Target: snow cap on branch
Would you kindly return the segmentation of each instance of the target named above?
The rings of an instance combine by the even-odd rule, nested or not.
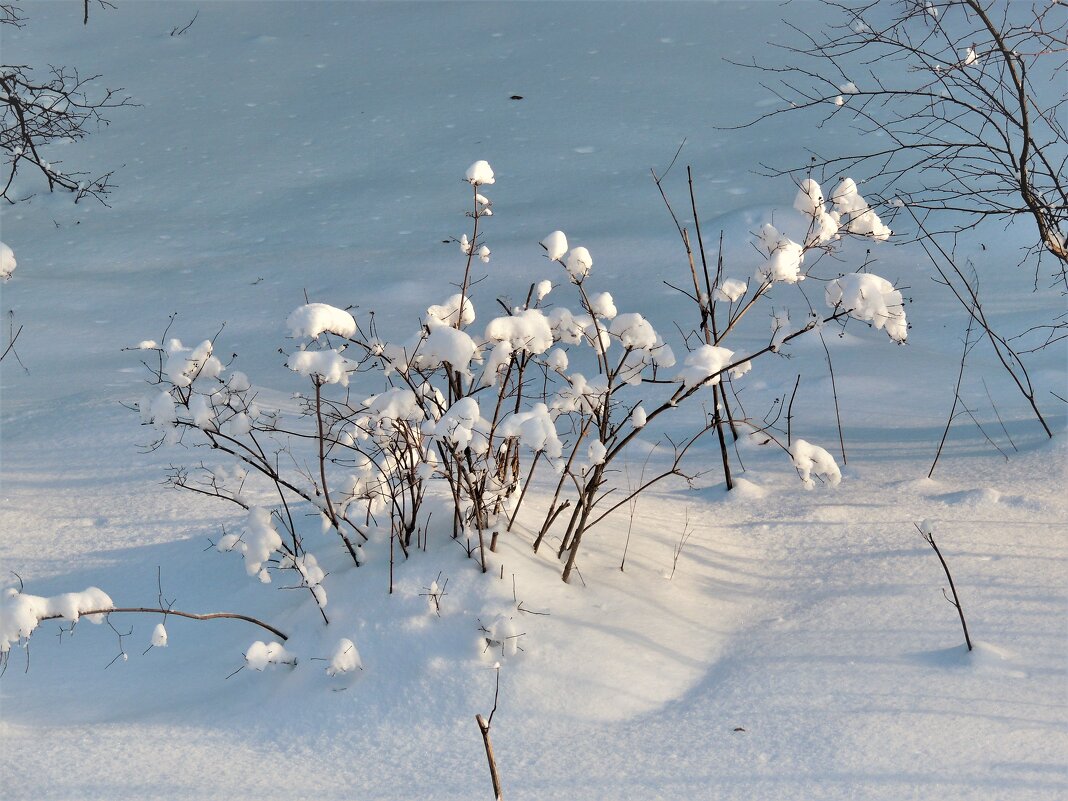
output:
[[[841,480],[840,470],[831,454],[821,447],[812,444],[802,439],[795,439],[791,445],[790,452],[794,465],[798,471],[805,486],[810,489],[814,487],[813,473],[824,478],[830,486],[837,486]]]
[[[707,380],[708,386],[714,386],[720,382],[720,372],[731,363],[734,352],[726,348],[706,344],[699,347],[687,355],[684,361],[684,369],[677,375],[675,380],[681,381],[688,388],[702,384]],[[733,368],[730,372],[732,378],[739,378],[751,369],[751,365],[748,361]],[[715,377],[709,380],[710,375]]]
[[[270,665],[286,664],[292,666],[297,665],[297,658],[280,643],[273,641],[268,644],[261,641],[255,641],[248,649],[245,654],[246,665],[255,671],[263,671]]]
[[[314,339],[323,333],[331,333],[341,337],[350,338],[356,334],[357,328],[353,316],[345,310],[324,303],[311,303],[297,308],[288,316],[286,324],[293,338],[306,337]]]
[[[869,273],[856,273],[843,276],[830,282],[825,289],[825,301],[830,308],[848,311],[850,317],[870,323],[877,329],[884,329],[895,342],[903,343],[906,339],[908,326],[901,293],[885,279]]]
[[[592,257],[587,248],[579,246],[570,250],[567,255],[565,262],[565,268],[575,283],[580,283],[589,275],[593,262]]]
[[[488,162],[484,160],[479,160],[472,164],[467,170],[465,174],[465,180],[475,186],[486,185],[495,183],[494,173]]]
[[[549,259],[554,261],[561,259],[568,252],[568,244],[566,236],[562,231],[557,230],[552,232],[540,242],[541,246],[546,250],[546,254]]]
[[[29,638],[43,619],[57,616],[72,623],[78,621],[86,611],[114,608],[114,604],[108,595],[96,587],[90,587],[81,592],[66,593],[50,597],[36,596],[20,592],[13,588],[6,589],[0,599],[0,653],[7,653],[12,645]],[[99,624],[103,621],[104,615],[96,614],[87,616],[88,621]]]

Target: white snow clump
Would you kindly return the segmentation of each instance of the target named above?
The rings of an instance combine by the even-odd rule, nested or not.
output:
[[[562,445],[547,406],[539,401],[529,411],[513,413],[504,418],[497,429],[502,438],[514,438],[534,452],[544,451],[548,457],[555,459],[562,455]]]
[[[831,198],[837,211],[849,232],[859,235],[868,236],[879,241],[887,240],[892,232],[881,220],[858,192],[856,183],[850,178],[844,178],[832,193]]]
[[[719,373],[731,363],[734,352],[726,348],[707,344],[699,347],[687,355],[684,361],[684,369],[676,376],[675,380],[680,381],[688,388],[702,384],[707,380],[708,386],[714,386],[720,382]],[[738,378],[751,370],[751,363],[747,361],[731,369],[730,374],[732,378]],[[715,376],[710,381],[709,376]]]
[[[472,164],[467,170],[465,174],[465,180],[475,186],[492,184],[495,182],[494,173],[487,161],[483,160],[479,160]]]
[[[314,339],[324,332],[347,338],[353,337],[357,330],[355,320],[349,312],[324,303],[311,303],[297,308],[289,316],[286,324],[293,338],[306,337]]]
[[[109,610],[114,608],[114,603],[108,595],[96,587],[90,587],[81,592],[66,593],[50,597],[37,596],[21,592],[14,588],[7,588],[0,599],[0,653],[8,652],[11,646],[29,638],[43,619],[58,617],[70,622],[76,622],[87,612],[93,610]],[[102,613],[85,616],[91,622],[97,624],[102,623],[105,617]]]
[[[14,252],[10,246],[0,241],[0,280],[8,280],[16,268],[17,264]]]
[[[553,344],[553,334],[548,318],[540,309],[525,309],[510,316],[496,318],[487,325],[485,332],[485,340],[493,342],[508,342],[512,349],[524,351],[537,355],[546,352]]]
[[[729,278],[723,281],[716,289],[714,293],[714,300],[735,303],[746,294],[748,283],[737,279]]]
[[[823,476],[829,485],[836,486],[841,482],[841,472],[834,459],[829,452],[802,439],[797,439],[790,445],[790,453],[794,464],[806,488],[811,489],[815,486],[811,475]]]
[[[884,329],[894,341],[902,343],[906,340],[908,327],[901,294],[887,280],[875,275],[866,273],[856,273],[843,276],[830,282],[825,289],[825,300],[829,307],[848,311],[850,317],[870,323],[877,329]]]
[[[443,326],[452,327],[457,327],[457,322],[459,318],[460,327],[465,327],[476,320],[475,308],[471,298],[457,293],[449,297],[442,305],[432,305],[427,308],[427,313],[424,322],[427,328],[432,329]],[[461,316],[461,302],[463,307]]]
[[[249,511],[242,535],[228,534],[222,537],[216,545],[217,550],[224,552],[236,550],[243,553],[246,571],[249,576],[257,576],[262,583],[271,583],[271,578],[264,566],[273,552],[281,548],[282,541],[273,524],[270,512],[262,507],[252,507]]]
[[[347,638],[340,638],[326,671],[327,675],[332,677],[362,669],[362,661],[358,650],[354,642]]]
[[[151,645],[154,647],[167,647],[168,643],[168,635],[165,627],[163,623],[158,623],[154,629],[151,638]]]
[[[274,641],[268,644],[261,641],[255,641],[249,647],[245,654],[246,665],[250,668],[257,671],[263,671],[270,665],[284,664],[294,666],[298,663],[295,655],[285,649],[282,644]]]
[[[547,235],[540,243],[545,250],[548,258],[553,261],[561,260],[568,250],[568,243],[565,235],[562,231],[556,230]]]
[[[766,262],[758,268],[757,275],[764,281],[772,283],[779,282],[794,284],[806,278],[801,272],[801,265],[804,259],[804,249],[802,245],[785,236],[769,223],[765,223],[757,234],[768,255]]]
[[[565,268],[575,283],[581,283],[589,274],[593,263],[592,258],[587,248],[581,246],[571,249],[568,253],[565,262]]]
[[[338,350],[332,349],[317,351],[298,350],[291,354],[287,361],[287,367],[297,373],[322,384],[339,384],[347,387],[350,372],[356,370],[356,363],[345,358]]]

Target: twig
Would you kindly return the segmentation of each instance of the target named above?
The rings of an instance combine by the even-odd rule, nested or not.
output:
[[[481,714],[476,714],[476,721],[481,732],[490,772],[494,795],[496,801],[502,801],[503,798],[499,776],[490,738],[490,730],[493,718],[498,706],[500,667],[499,663],[495,666],[496,674],[496,683],[493,707],[488,719],[484,719]]]
[[[145,613],[170,615],[198,620],[225,619],[238,619],[254,624],[268,631],[286,641],[288,637],[276,628],[253,617],[237,613],[222,612],[203,614],[190,613],[172,609],[137,607],[115,607],[81,611],[80,616],[97,615],[107,615],[121,613]],[[62,618],[61,614],[53,614],[40,618],[41,621]]]
[[[949,582],[953,597],[950,602],[957,610],[963,630],[967,646],[969,652],[973,650],[973,645],[968,630],[964,615],[954,583],[947,564],[934,540],[932,531],[925,531],[918,525],[914,524],[917,529],[925,541],[932,547],[939,559]],[[945,595],[944,588],[942,593]]]

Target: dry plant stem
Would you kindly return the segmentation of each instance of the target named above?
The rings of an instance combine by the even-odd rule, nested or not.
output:
[[[327,512],[331,523],[343,541],[354,563],[359,566],[359,560],[351,542],[341,529],[339,521],[333,507],[327,483],[326,474],[325,434],[322,413],[321,382],[317,380],[314,382],[315,392],[315,410],[318,433],[318,457],[322,490]]]
[[[270,632],[284,641],[288,640],[287,636],[276,628],[253,617],[237,613],[220,612],[218,613],[198,614],[163,608],[129,607],[110,608],[80,611],[80,616],[97,615],[107,615],[121,613],[152,613],[177,616],[195,620],[234,619],[245,621],[260,627]],[[43,620],[61,619],[62,615],[50,615],[40,618]]]
[[[930,545],[937,555],[945,573],[950,586],[953,598],[950,602],[957,610],[964,634],[968,651],[973,651],[973,645],[969,633],[964,615],[955,586],[954,582],[947,564],[940,550],[934,541],[933,534],[929,532],[925,532],[918,526],[916,526],[924,540]]]
[[[711,345],[715,339],[714,308],[712,304],[712,290],[696,204],[691,169],[687,165],[687,176],[690,201],[695,223],[706,289],[702,289],[688,232],[679,222],[662,186],[661,179],[652,171],[653,178],[668,210],[680,234],[685,250],[694,288],[693,298],[699,309],[699,326],[706,345]],[[713,387],[714,415],[724,477],[727,490],[732,490],[734,486],[730,467],[729,454],[722,426],[722,418],[723,414],[730,418],[725,395],[719,387]],[[733,419],[730,426],[734,432]]]
[[[503,797],[499,775],[490,738],[490,730],[493,718],[497,708],[499,693],[499,668],[498,666],[493,708],[487,720],[480,714],[476,714],[476,722],[480,730],[488,763],[495,800],[502,801]]]
[[[836,416],[836,421],[839,437],[843,464],[848,464],[847,459],[842,425],[840,412],[839,399],[837,391],[835,375],[831,355],[824,336],[822,330],[818,334],[825,353],[828,365],[831,383]]]
[[[1068,97],[1055,88],[1047,108],[1031,80],[1035,73],[1055,86],[1063,85],[1068,45],[1064,25],[1046,17],[1064,18],[1059,3],[997,3],[986,0],[946,0],[933,4],[866,1],[859,4],[827,3],[842,12],[846,23],[814,36],[795,28],[803,44],[783,47],[796,63],[786,66],[746,65],[783,76],[779,83],[789,107],[764,115],[761,119],[801,109],[825,110],[824,121],[843,113],[875,144],[870,150],[835,158],[815,157],[810,165],[838,175],[865,165],[885,182],[884,194],[903,191],[909,206],[932,212],[964,212],[966,219],[950,223],[947,232],[968,230],[988,218],[1011,221],[1020,216],[1034,219],[1038,235],[1030,253],[1048,253],[1056,259],[1054,281],[1068,289],[1068,250],[1060,236],[1068,219],[1068,185],[1064,168],[1068,139],[1063,112]],[[910,80],[897,84],[871,70],[878,61],[908,63]],[[850,73],[858,85],[845,97],[838,83],[850,80]],[[801,66],[808,57],[823,62],[816,68]],[[905,183],[910,177],[918,188],[910,198]],[[871,12],[884,22],[869,27]],[[928,9],[942,12],[933,19]]]
[[[0,361],[7,357],[9,353],[13,352],[14,344],[24,328],[21,324],[18,329],[10,339],[9,343],[0,357]]]
[[[793,417],[792,412],[793,405],[799,386],[801,375],[798,374],[793,390],[791,394],[787,409],[786,419],[787,425],[787,444],[792,446],[792,421]]]
[[[919,240],[926,254],[945,284],[969,313],[970,317],[982,328],[1001,363],[1031,407],[1038,421],[1048,437],[1052,440],[1053,434],[1037,405],[1034,389],[1029,374],[1020,357],[1008,344],[1006,340],[995,332],[988,322],[979,299],[977,290],[956,264],[955,260],[927,230],[917,215],[909,208],[910,214],[924,236]],[[948,264],[960,282],[959,288],[937,258],[931,247],[935,249]]]
[[[940,442],[927,477],[932,477],[950,430],[953,421],[956,415],[956,409],[960,400],[960,392],[966,361],[971,345],[971,336],[975,317],[969,316],[956,383],[954,393],[954,398]]]

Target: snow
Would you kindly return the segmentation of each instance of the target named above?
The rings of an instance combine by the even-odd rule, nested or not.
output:
[[[347,638],[341,638],[338,642],[337,646],[326,670],[327,675],[334,677],[362,669],[362,664],[359,652],[354,642]]]
[[[804,250],[803,246],[782,234],[771,223],[764,223],[758,234],[768,261],[758,267],[757,274],[760,279],[767,282],[781,282],[791,284],[804,280],[805,276],[801,272],[801,265],[804,259]]]
[[[609,328],[610,333],[619,339],[622,347],[640,350],[649,351],[663,344],[650,323],[638,313],[625,313],[614,317]]]
[[[339,384],[347,387],[350,372],[355,369],[355,364],[343,356],[338,349],[326,349],[317,351],[299,350],[292,353],[287,360],[286,365],[292,371],[315,381],[327,384]]]
[[[593,261],[588,249],[582,246],[573,248],[567,253],[565,261],[565,268],[573,281],[580,284],[589,274],[592,267]]]
[[[789,449],[793,462],[806,488],[814,488],[813,474],[824,479],[829,486],[837,486],[841,481],[842,477],[839,467],[831,454],[822,447],[814,445],[802,439],[795,439]]]
[[[0,242],[0,280],[5,280],[9,279],[16,268],[17,263],[13,249],[5,243]]]
[[[559,458],[562,453],[562,444],[557,434],[556,428],[547,406],[543,403],[536,403],[529,411],[511,413],[501,421],[498,430],[500,436],[506,438],[513,437],[526,447],[535,452],[544,451],[551,458]]]
[[[167,647],[168,643],[168,635],[165,627],[163,623],[158,623],[154,628],[150,640],[152,647],[158,647],[160,648]]]
[[[249,509],[242,534],[226,534],[217,542],[216,549],[222,552],[236,550],[243,554],[246,572],[250,576],[255,576],[263,583],[271,583],[271,578],[265,565],[275,551],[282,547],[282,541],[274,526],[269,510],[259,507]]]
[[[617,310],[610,292],[600,292],[589,296],[590,311],[597,317],[610,320],[614,318],[617,314]]]
[[[495,183],[494,172],[486,160],[480,160],[473,163],[465,172],[465,180],[474,186],[487,185]]]
[[[275,641],[268,643],[258,640],[250,645],[245,654],[246,665],[253,670],[261,672],[274,665],[286,665],[293,666],[297,665],[297,659],[292,653],[288,652],[282,644]]]
[[[825,291],[826,304],[833,309],[846,311],[855,319],[870,322],[876,330],[885,330],[892,340],[901,343],[907,339],[908,327],[902,295],[885,279],[871,273],[855,273],[839,277],[829,282]]]
[[[1056,437],[1049,443],[984,339],[970,353],[960,393],[1006,460],[966,415],[955,419],[933,480],[926,477],[952,401],[967,313],[937,285],[902,213],[888,242],[852,194],[840,209],[826,174],[823,215],[841,214],[840,241],[795,208],[793,178],[760,178],[760,166],[855,150],[859,142],[840,113],[818,125],[784,114],[757,128],[729,130],[770,106],[759,74],[727,63],[780,58],[768,41],[797,42],[781,19],[817,35],[832,23],[822,4],[701,4],[425,4],[416,12],[389,4],[126,4],[92,11],[88,27],[67,4],[26,4],[27,28],[4,30],[4,61],[77,65],[104,85],[125,85],[140,105],[48,159],[116,171],[112,209],[44,194],[3,210],[3,239],[16,249],[20,269],[3,287],[4,341],[25,325],[0,369],[0,515],[5,571],[16,571],[35,599],[100,586],[121,605],[246,613],[279,629],[289,640],[244,621],[113,613],[108,627],[42,620],[25,648],[12,639],[0,688],[0,764],[5,799],[477,799],[491,794],[475,713],[489,715],[500,668],[493,741],[506,799],[569,799],[1052,799],[1066,795],[1064,683],[1068,499],[1064,498],[1065,432],[1063,348],[1023,355]],[[481,220],[493,265],[472,264],[471,369],[478,380],[496,345],[484,327],[537,299],[558,342],[531,360],[531,408],[499,410],[526,470],[545,437],[536,473],[511,531],[504,530],[518,497],[505,495],[487,573],[464,552],[479,532],[454,525],[434,486],[429,530],[407,557],[391,545],[386,507],[353,500],[354,518],[374,506],[358,569],[314,503],[290,510],[310,561],[290,564],[276,547],[260,565],[273,583],[249,581],[247,558],[209,548],[231,532],[247,545],[260,532],[237,505],[163,487],[170,465],[232,465],[219,451],[191,446],[202,432],[169,425],[179,418],[261,438],[271,421],[305,435],[308,377],[286,368],[290,353],[343,345],[330,330],[289,340],[288,316],[309,298],[349,310],[397,366],[425,347],[419,327],[456,319],[426,311],[459,289],[465,257],[455,248],[477,189],[461,181],[465,165],[483,157],[499,169],[492,216]],[[684,136],[687,144],[663,183],[684,226],[691,225],[685,167],[691,165],[710,267],[724,231],[724,276],[748,277],[762,260],[749,241],[765,222],[807,250],[797,283],[775,281],[720,345],[741,358],[768,345],[772,309],[800,328],[838,274],[884,275],[908,302],[908,347],[892,347],[874,327],[873,287],[889,313],[882,330],[900,329],[884,284],[863,280],[868,321],[842,317],[753,362],[753,374],[723,385],[732,410],[787,444],[787,403],[794,429],[838,463],[839,485],[806,454],[816,491],[805,492],[789,452],[725,432],[737,485],[725,491],[715,430],[696,442],[683,465],[694,480],[667,479],[587,532],[573,583],[560,583],[557,550],[573,508],[566,509],[536,555],[530,548],[570,450],[552,444],[575,437],[566,409],[610,407],[626,433],[644,417],[629,453],[609,466],[616,487],[605,504],[670,466],[672,451],[714,407],[711,392],[650,419],[685,366],[658,371],[659,384],[617,387],[608,401],[579,290],[537,241],[555,226],[575,233],[599,261],[582,289],[612,295],[611,354],[622,360],[625,337],[647,362],[669,345],[688,357],[698,309],[662,284],[689,285],[685,253],[647,170],[663,173]],[[959,239],[957,255],[982,273],[987,315],[1009,336],[1063,312],[1064,298],[1017,268],[1029,236],[1018,225],[985,227]],[[439,412],[395,370],[387,381],[354,372],[322,391],[368,418],[357,447],[376,452],[379,423],[409,423],[435,452]],[[373,492],[382,470],[337,435],[328,476],[336,493]],[[453,432],[499,454],[501,432],[484,442],[497,394],[486,388],[448,418]],[[912,524],[933,519],[977,647],[968,654],[941,565]],[[278,510],[274,533],[291,546],[275,486],[234,476],[245,503]],[[568,391],[541,397],[541,363],[582,374]],[[188,368],[195,346],[208,340],[223,370],[209,379]],[[318,483],[313,450],[266,452]],[[144,380],[160,367],[191,384],[167,397]],[[719,321],[748,301],[720,280]],[[892,63],[848,73],[867,90]],[[301,569],[329,596],[326,625]],[[143,655],[162,619],[169,644]],[[871,198],[886,182],[850,173]],[[198,21],[180,38],[167,33],[199,9]],[[575,462],[606,435],[591,429]],[[149,427],[122,406],[140,399]],[[443,589],[439,618],[424,593]],[[149,450],[164,428],[176,445]],[[848,460],[840,455],[835,393]],[[674,551],[689,526],[671,582]],[[399,770],[397,754],[420,755]]]
[[[447,363],[455,370],[465,374],[469,372],[470,364],[478,349],[473,339],[464,331],[449,327],[444,324],[432,329],[419,345],[414,361],[417,366],[424,369],[431,369]]]
[[[677,374],[675,380],[680,381],[688,388],[694,387],[707,382],[707,386],[714,386],[720,382],[721,378],[718,374],[731,363],[735,353],[731,350],[723,347],[711,345],[701,345],[687,355],[684,361],[684,369]],[[743,366],[739,366],[733,372],[740,370]]]
[[[544,353],[554,344],[553,334],[547,316],[540,309],[526,309],[509,316],[496,318],[487,325],[484,336],[487,341],[507,343],[514,349],[534,354]]]
[[[286,325],[292,337],[296,338],[305,337],[314,339],[325,333],[331,333],[341,337],[348,338],[355,336],[357,329],[355,320],[349,312],[323,303],[311,303],[297,308],[287,317]]]
[[[748,288],[748,282],[732,278],[727,278],[715,289],[715,300],[729,302],[736,302],[744,296]]]
[[[476,318],[474,304],[472,300],[457,293],[448,298],[442,305],[435,304],[427,308],[425,322],[428,328],[449,327],[465,327],[473,323]]]
[[[564,232],[557,230],[551,233],[541,240],[540,245],[546,250],[546,255],[550,260],[555,261],[562,259],[568,251],[568,243]]]
[[[86,612],[115,608],[111,598],[97,587],[90,587],[81,592],[64,593],[49,597],[38,596],[22,592],[13,588],[6,588],[0,598],[0,653],[5,654],[15,645],[29,638],[44,618],[58,617],[72,623],[77,622]],[[98,624],[103,622],[104,616],[99,614],[85,615],[89,621]]]

